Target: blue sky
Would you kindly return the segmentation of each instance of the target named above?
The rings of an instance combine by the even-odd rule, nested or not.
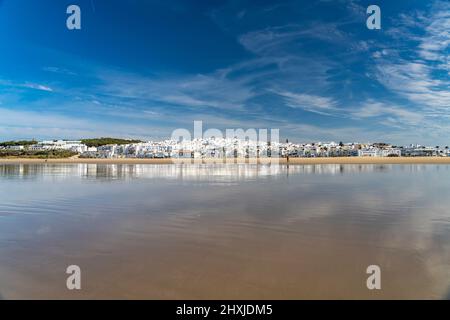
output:
[[[175,128],[193,129],[193,120],[203,120],[205,128],[279,128],[282,137],[295,141],[383,141],[398,144],[418,143],[450,146],[450,2],[426,0],[370,1],[347,0],[263,1],[229,1],[59,0],[0,0],[0,140],[31,138],[74,138],[108,136],[151,139],[168,137]],[[71,4],[80,5],[82,17],[82,30],[69,31],[66,27],[66,7]],[[382,30],[368,30],[366,8],[372,4],[381,6]]]

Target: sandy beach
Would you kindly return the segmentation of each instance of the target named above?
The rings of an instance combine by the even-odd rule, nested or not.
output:
[[[0,164],[39,164],[43,163],[66,164],[76,164],[80,163],[85,164],[184,164],[203,164],[225,164],[240,164],[249,163],[251,164],[262,163],[260,164],[269,163],[268,159],[263,160],[239,158],[233,159],[229,158],[225,160],[219,159],[146,159],[126,158],[104,159],[98,159],[80,158],[72,157],[74,158],[56,159],[40,159],[18,158],[4,158],[0,159]],[[290,158],[288,163],[285,157],[271,163],[273,164],[288,164],[296,165],[319,164],[450,164],[450,157],[331,157],[329,158]]]

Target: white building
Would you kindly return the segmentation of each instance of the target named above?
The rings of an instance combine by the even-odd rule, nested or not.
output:
[[[394,148],[391,148],[387,149],[381,150],[381,156],[384,157],[400,157],[401,155],[401,150],[399,149]]]
[[[8,146],[7,149],[17,151],[24,150],[24,146],[20,145],[18,146]]]
[[[358,156],[361,157],[378,157],[382,155],[378,149],[360,149],[362,150],[358,150]]]

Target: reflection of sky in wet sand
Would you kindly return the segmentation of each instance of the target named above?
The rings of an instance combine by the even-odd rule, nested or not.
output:
[[[0,165],[0,294],[5,298],[277,298],[446,298],[450,289],[450,166],[416,165],[294,165],[288,166],[224,165],[81,165]],[[83,289],[80,293],[65,290],[65,267],[71,264],[79,264],[83,272]],[[379,264],[382,270],[382,290],[377,292],[367,290],[365,268],[371,264]]]

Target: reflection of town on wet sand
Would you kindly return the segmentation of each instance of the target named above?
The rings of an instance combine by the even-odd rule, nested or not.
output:
[[[222,159],[218,158],[181,159],[173,158],[80,158],[76,156],[69,158],[51,158],[47,159],[31,158],[0,158],[0,165],[3,164],[128,164],[132,165],[145,164],[215,164],[219,165],[224,164],[270,164],[274,165],[278,164],[301,165],[334,164],[450,164],[450,156],[422,156],[388,157],[363,156],[353,157],[315,157],[297,158],[293,157],[263,158],[226,158]]]
[[[6,298],[300,298],[448,298],[450,285],[450,216],[449,183],[450,167],[429,165],[310,165],[306,166],[206,165],[103,165],[89,164],[53,165],[0,165],[0,290]],[[82,268],[82,291],[68,291],[65,286],[65,267],[75,263]],[[382,273],[382,290],[369,291],[366,287],[366,267],[372,264],[380,265]]]
[[[70,178],[74,176],[85,178],[110,178],[156,178],[186,180],[215,180],[211,182],[224,181],[236,181],[250,178],[282,176],[292,174],[326,174],[333,175],[347,173],[355,173],[381,171],[387,171],[392,169],[394,165],[390,164],[325,164],[289,165],[267,164],[263,165],[251,164],[194,164],[190,165],[184,164],[169,165],[163,164],[155,164],[151,165],[143,164],[71,164],[56,164],[50,163],[45,165],[33,163],[32,164],[0,165],[0,176],[12,175],[16,178],[34,177],[39,176],[43,179]],[[427,165],[407,165],[398,167],[399,170],[414,171],[426,171]]]

